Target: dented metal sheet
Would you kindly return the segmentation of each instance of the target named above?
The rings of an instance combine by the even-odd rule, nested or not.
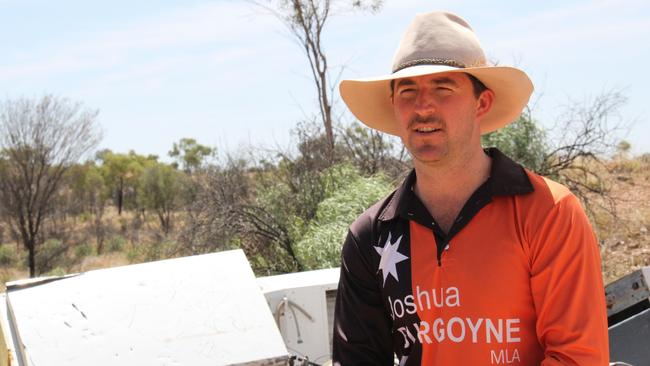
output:
[[[11,289],[7,295],[9,308],[15,323],[15,331],[20,344],[21,364],[32,366],[59,365],[81,366],[94,365],[222,365],[245,364],[281,364],[289,354],[243,252],[238,250],[94,271],[29,287]]]

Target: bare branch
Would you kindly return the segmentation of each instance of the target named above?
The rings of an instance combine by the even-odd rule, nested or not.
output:
[[[36,272],[35,254],[44,220],[51,207],[52,202],[59,188],[63,175],[68,168],[94,149],[99,141],[101,134],[95,122],[98,111],[83,109],[80,103],[73,103],[66,99],[48,95],[37,101],[26,99],[8,100],[0,105],[0,207],[4,216],[17,227],[24,245],[29,253],[30,276],[34,276]]]
[[[592,215],[597,207],[604,209],[612,215],[616,216],[614,200],[610,197],[607,176],[608,172],[603,159],[612,155],[616,148],[621,134],[628,129],[628,124],[621,120],[619,110],[627,100],[619,90],[612,90],[600,94],[582,103],[572,102],[566,108],[565,112],[558,120],[554,129],[556,133],[550,141],[557,141],[550,146],[544,158],[544,163],[539,173],[553,178],[566,185],[581,199],[588,213]]]
[[[331,165],[334,161],[335,147],[335,137],[333,131],[333,124],[332,110],[335,94],[329,86],[329,70],[328,61],[322,41],[322,37],[326,24],[336,5],[343,5],[346,1],[326,0],[247,0],[252,4],[264,9],[273,15],[283,23],[306,55],[316,90],[320,116],[324,127],[328,146],[327,156]],[[354,10],[364,10],[374,12],[381,8],[383,1],[369,1],[353,0],[348,3],[348,8]]]

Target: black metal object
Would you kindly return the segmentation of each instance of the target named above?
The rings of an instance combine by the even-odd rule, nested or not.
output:
[[[650,366],[650,267],[644,267],[625,276],[606,286],[605,290],[607,303],[609,332],[610,362],[622,362],[638,366]]]
[[[650,309],[647,309],[609,328],[610,360],[621,361],[640,366],[646,365],[650,365]]]
[[[289,366],[321,366],[320,364],[314,363],[310,361],[309,360],[309,359],[305,357],[305,358],[295,355],[291,355],[289,359]]]

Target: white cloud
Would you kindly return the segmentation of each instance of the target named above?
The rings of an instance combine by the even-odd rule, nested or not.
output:
[[[68,40],[63,44],[50,45],[22,53],[21,59],[0,66],[0,80],[5,80],[30,77],[49,76],[57,74],[90,70],[100,70],[137,63],[139,58],[153,57],[174,59],[174,54],[188,52],[197,47],[213,47],[220,44],[225,49],[233,47],[237,48],[236,42],[242,38],[253,37],[268,33],[274,26],[275,19],[269,16],[253,19],[253,11],[249,5],[231,2],[209,3],[138,21],[123,28],[89,35],[75,42]]]

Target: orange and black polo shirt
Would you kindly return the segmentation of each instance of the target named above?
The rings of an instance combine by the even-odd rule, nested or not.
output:
[[[608,365],[607,325],[598,246],[588,220],[577,199],[563,186],[526,170],[494,148],[485,152],[493,158],[490,177],[468,200],[448,233],[443,232],[412,190],[416,177],[414,170],[398,189],[363,213],[351,226],[343,247],[341,273],[336,304],[333,346],[334,365],[393,365],[395,356],[401,365]]]

